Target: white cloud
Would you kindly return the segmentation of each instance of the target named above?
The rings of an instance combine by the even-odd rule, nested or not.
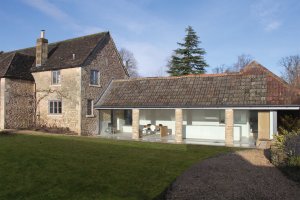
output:
[[[104,30],[100,27],[94,26],[86,26],[82,28],[80,32],[80,34],[86,35],[95,33],[100,32],[106,31]]]
[[[277,29],[281,26],[281,22],[275,20],[273,21],[272,21],[268,24],[265,26],[265,30],[268,31],[272,31]]]
[[[63,25],[61,26],[66,26],[70,28],[78,33],[78,35],[84,35],[103,31],[104,30],[100,27],[95,26],[81,25],[76,22],[74,18],[73,18],[57,6],[55,4],[51,3],[47,0],[23,0],[24,3],[38,10],[44,14],[61,23]]]
[[[46,0],[23,0],[23,2],[32,7],[36,9],[54,19],[59,21],[66,22],[69,24],[73,25],[77,25],[73,22],[73,20],[69,15],[59,8],[52,3]]]
[[[280,19],[279,18],[280,8],[281,6],[279,2],[278,1],[270,0],[263,0],[252,5],[252,12],[259,22],[263,27],[265,31],[273,31],[279,28],[282,24],[282,20]]]

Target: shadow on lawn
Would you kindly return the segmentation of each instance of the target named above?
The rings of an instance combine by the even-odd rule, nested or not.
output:
[[[0,137],[14,136],[16,135],[13,131],[9,131],[5,130],[4,131],[0,131]]]
[[[250,150],[258,152],[249,155],[247,150],[244,155],[243,152],[238,154],[234,153],[230,153],[204,160],[190,168],[177,178],[171,185],[155,198],[156,200],[169,199],[285,199],[290,200],[295,199],[299,199],[300,193],[300,185],[295,182],[288,179],[275,167],[271,165],[264,159],[261,157],[270,155],[268,151],[263,152],[260,150]],[[244,157],[247,153],[248,157]]]

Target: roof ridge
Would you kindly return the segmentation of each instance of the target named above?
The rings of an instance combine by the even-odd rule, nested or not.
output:
[[[82,36],[68,39],[57,41],[50,43],[47,44],[50,45],[56,45],[60,43],[65,42],[72,41],[85,38],[87,37],[96,36],[94,35],[106,34],[110,32],[108,31],[104,31],[106,32],[100,32],[92,34]],[[11,53],[15,52],[22,51],[34,48],[36,47],[34,46],[30,47],[29,47],[18,49],[12,50],[5,52],[3,52],[3,54],[7,53]]]
[[[243,73],[246,71],[244,70],[254,65],[260,67],[261,71],[262,70],[269,75],[282,83],[285,87],[290,88],[290,85],[285,81],[281,78],[265,67],[261,64],[255,60],[254,60],[248,64],[242,71],[241,73]]]
[[[100,44],[104,43],[106,41],[107,37],[108,35],[109,37],[109,32],[106,32],[102,38],[101,36],[101,38],[94,47],[94,48],[90,50],[90,51],[81,64],[82,65],[84,65],[90,56],[95,52],[97,47],[101,45]],[[85,38],[83,37],[79,38],[81,39]],[[103,47],[102,49],[99,51],[102,51]],[[95,33],[94,35],[96,35]]]
[[[73,40],[78,40],[89,37],[98,35],[102,34],[106,34],[110,32],[108,31],[104,32],[100,32],[92,34],[82,36],[68,39],[63,40],[50,43],[47,45],[51,45],[58,44],[64,42],[75,41]]]
[[[159,80],[174,79],[186,78],[197,77],[216,77],[229,76],[233,76],[242,75],[242,73],[238,72],[234,73],[230,73],[214,74],[204,74],[198,75],[200,74],[194,74],[179,76],[170,76],[152,77],[140,77],[136,78],[122,79],[116,79],[112,81],[114,82],[131,81],[146,80],[150,80],[161,79]]]
[[[31,57],[35,58],[36,57],[31,55],[25,54],[21,52],[15,51],[17,52],[12,52],[16,55],[20,55],[23,56]]]
[[[136,78],[122,79],[117,79],[113,80],[113,82],[117,82],[128,81],[132,81],[145,80],[160,79],[177,79],[182,77],[177,76],[173,76],[171,77],[140,77]]]
[[[242,73],[238,72],[233,72],[229,73],[225,72],[226,73],[220,73],[204,74],[191,74],[180,76],[178,77],[213,77],[226,76],[239,75]]]
[[[0,55],[4,56],[3,60],[4,59],[5,59],[9,56],[10,56],[16,52],[6,52]]]

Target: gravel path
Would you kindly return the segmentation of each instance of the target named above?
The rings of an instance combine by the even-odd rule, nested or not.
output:
[[[278,169],[274,167],[264,155],[264,151],[255,149],[256,150],[246,150],[228,154],[205,160],[193,166],[181,175],[172,185],[166,193],[166,199],[190,199],[244,199],[274,199],[287,200],[300,199],[300,185],[286,178]]]

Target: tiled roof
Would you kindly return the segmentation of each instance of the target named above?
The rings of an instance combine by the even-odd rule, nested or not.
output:
[[[198,75],[192,75],[176,77],[142,78],[122,80],[114,80],[102,95],[96,105],[96,108],[149,108],[153,107],[158,108],[170,108],[179,107],[184,108],[193,107],[248,106],[281,105],[300,104],[298,96],[299,92],[297,90],[297,96],[292,97],[291,90],[285,82],[262,66],[256,62],[252,62],[240,73],[208,75],[210,74]]]

